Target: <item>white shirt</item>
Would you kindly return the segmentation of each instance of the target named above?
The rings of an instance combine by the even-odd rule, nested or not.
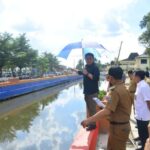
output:
[[[150,101],[150,86],[144,81],[146,80],[141,80],[137,85],[136,91],[135,94],[135,118],[139,120],[145,121],[149,121],[150,119],[150,111],[147,105],[147,101]]]

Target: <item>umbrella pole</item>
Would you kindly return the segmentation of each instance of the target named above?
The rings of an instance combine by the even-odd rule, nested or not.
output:
[[[83,64],[82,68],[84,69],[84,52],[83,43],[83,39],[81,39],[82,52],[82,58]]]
[[[84,49],[82,47],[82,56],[83,66],[82,66],[84,70]]]

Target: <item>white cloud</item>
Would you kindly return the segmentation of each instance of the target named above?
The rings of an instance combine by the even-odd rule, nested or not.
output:
[[[135,49],[137,50],[142,49],[138,44],[137,36],[130,28],[130,23],[128,23],[123,19],[122,14],[127,10],[128,6],[133,5],[140,0],[104,0],[106,1],[100,0],[37,0],[1,0],[2,6],[2,11],[0,15],[1,28],[0,32],[8,31],[14,33],[15,35],[21,32],[27,32],[27,36],[30,38],[32,46],[43,51],[47,50],[52,52],[56,54],[67,44],[71,42],[76,42],[82,39],[95,39],[103,44],[104,42],[104,46],[111,50],[112,49],[117,51],[121,40],[125,41],[123,46],[128,53],[122,56],[126,57],[127,54]],[[69,65],[73,65],[73,61],[69,61]]]

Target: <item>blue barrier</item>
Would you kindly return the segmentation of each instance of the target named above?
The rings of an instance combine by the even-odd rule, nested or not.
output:
[[[36,81],[29,82],[13,85],[6,86],[0,87],[0,101],[3,100],[11,98],[17,96],[29,93],[40,90],[46,88],[55,86],[61,84],[66,83],[71,81],[75,81],[83,78],[81,77],[83,76],[68,76],[66,77],[51,79]]]

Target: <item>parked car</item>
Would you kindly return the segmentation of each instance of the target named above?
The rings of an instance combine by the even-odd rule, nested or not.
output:
[[[19,78],[20,80],[25,79],[30,79],[32,77],[28,74],[23,74],[19,76]]]

